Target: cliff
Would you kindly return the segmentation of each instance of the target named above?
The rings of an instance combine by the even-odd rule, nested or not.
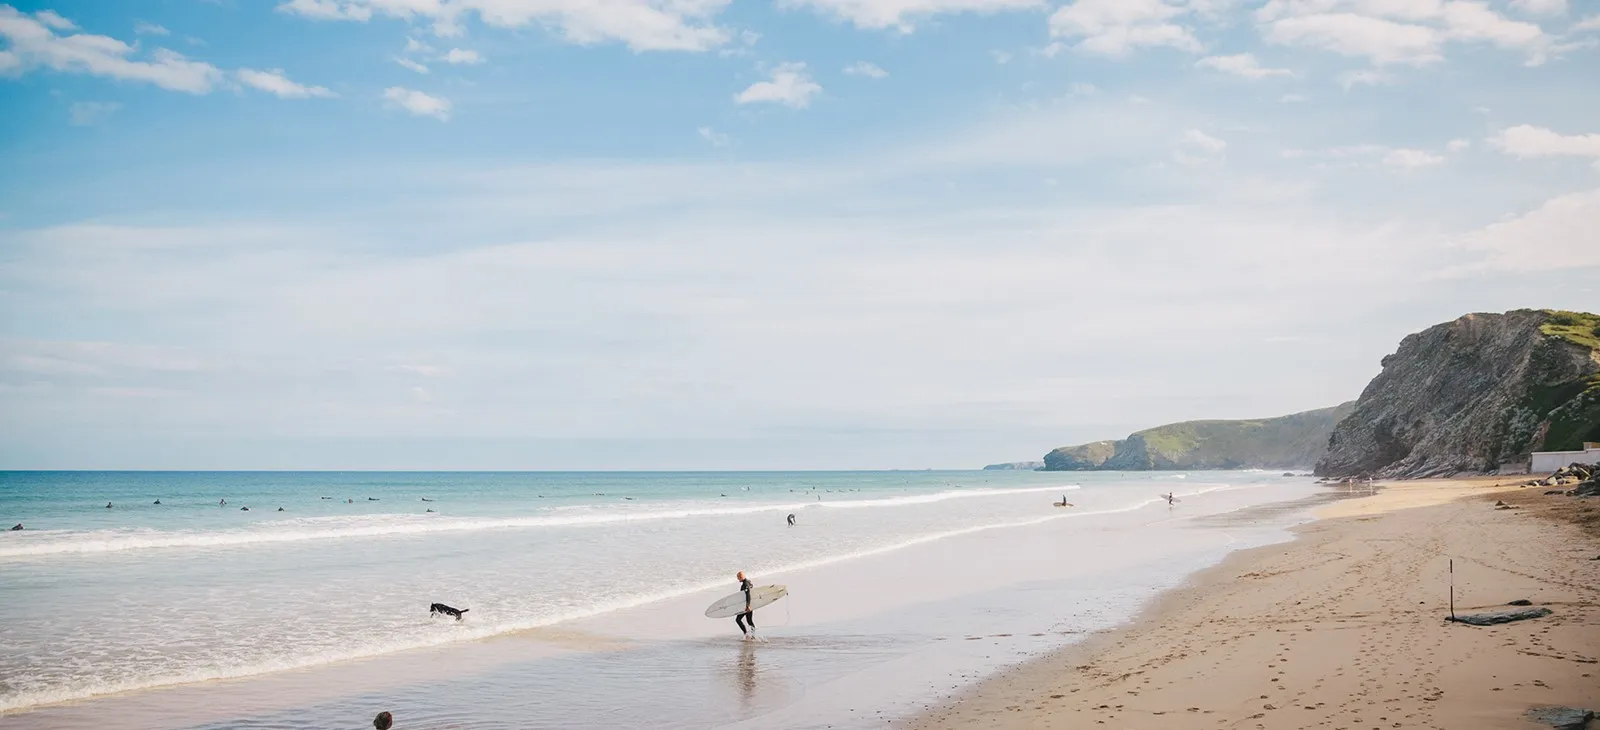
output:
[[[1317,463],[1315,473],[1326,476],[1420,477],[1496,470],[1503,464],[1525,461],[1531,451],[1577,449],[1584,440],[1600,440],[1600,318],[1593,314],[1544,310],[1521,310],[1500,314],[1471,314],[1405,337],[1395,353],[1382,360],[1382,372],[1366,387],[1350,416],[1335,427],[1325,455]]]
[[[1042,461],[1022,461],[987,465],[982,469],[987,470],[1037,470],[1042,469],[1044,465]]]
[[[1045,471],[1090,470],[1183,470],[1190,469],[1301,468],[1313,463],[1322,455],[1335,424],[1351,412],[1353,402],[1338,406],[1269,419],[1192,421],[1166,425],[1139,431],[1120,441],[1102,441],[1055,449],[1044,457]]]

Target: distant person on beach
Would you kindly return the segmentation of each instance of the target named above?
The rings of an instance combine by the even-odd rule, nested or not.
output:
[[[796,516],[792,513],[788,514],[786,519],[789,526],[796,526]]]
[[[745,598],[745,611],[735,616],[736,622],[745,638],[751,638],[756,627],[754,622],[751,604],[752,599],[751,592],[754,586],[741,570],[736,576],[740,583],[740,590],[744,592]],[[748,621],[748,628],[745,626]]]
[[[1176,501],[1174,492],[1169,492],[1168,494],[1162,496],[1167,500],[1169,506],[1174,506]]]
[[[373,725],[376,730],[390,730],[393,724],[393,718],[391,713],[387,711],[379,712],[373,721]]]

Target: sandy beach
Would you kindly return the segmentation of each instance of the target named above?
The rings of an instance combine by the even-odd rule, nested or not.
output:
[[[1517,488],[1513,477],[1390,483],[1371,496],[1326,505],[1292,542],[1237,553],[1153,605],[1129,625],[1002,673],[939,708],[905,723],[920,730],[981,727],[1242,728],[1533,728],[1526,711],[1544,706],[1600,707],[1600,548],[1595,522],[1600,506],[1575,498],[1542,494],[1542,487]],[[1446,622],[1453,559],[1456,613],[1495,609],[1524,598],[1553,611],[1549,617],[1486,628]],[[1517,508],[1498,510],[1498,499]]]

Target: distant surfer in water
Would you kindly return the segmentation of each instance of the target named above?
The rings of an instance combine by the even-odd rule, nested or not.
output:
[[[736,623],[747,640],[751,638],[756,628],[753,617],[753,610],[751,606],[753,583],[747,579],[744,573],[739,571],[736,578],[740,581],[740,589],[745,595],[745,612],[735,615]],[[745,626],[748,621],[748,628]]]

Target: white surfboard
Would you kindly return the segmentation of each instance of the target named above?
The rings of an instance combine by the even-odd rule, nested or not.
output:
[[[705,616],[709,618],[731,618],[745,611],[745,595],[742,590],[717,601],[706,609]],[[750,606],[752,610],[767,606],[787,595],[787,587],[782,585],[768,585],[753,587],[750,594]]]

